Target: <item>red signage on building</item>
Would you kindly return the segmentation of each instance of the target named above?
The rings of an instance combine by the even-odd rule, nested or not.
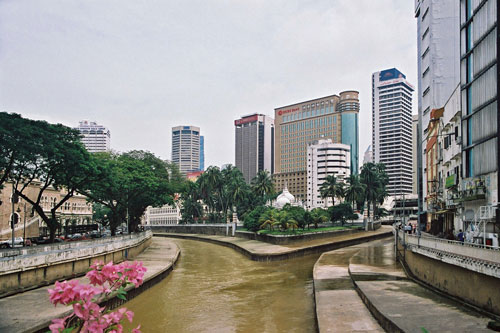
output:
[[[248,123],[257,121],[258,119],[258,115],[252,115],[254,116],[247,117],[240,119],[235,120],[234,122],[235,126],[236,126]]]
[[[279,114],[281,117],[281,115],[297,111],[301,108],[297,107],[296,108],[292,108],[283,110],[279,110],[278,112],[278,116]]]

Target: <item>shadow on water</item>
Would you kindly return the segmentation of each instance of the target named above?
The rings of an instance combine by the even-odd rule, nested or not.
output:
[[[126,307],[135,312],[134,323],[133,328],[140,322],[143,332],[317,332],[314,310],[312,271],[319,254],[277,262],[255,262],[229,248],[198,241],[174,239],[173,241],[181,248],[181,256],[173,272],[166,279],[127,303]]]

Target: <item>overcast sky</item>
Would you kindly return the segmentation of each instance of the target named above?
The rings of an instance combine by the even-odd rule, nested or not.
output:
[[[74,127],[83,119],[96,121],[110,128],[112,149],[119,151],[138,149],[148,150],[165,159],[171,159],[171,127],[179,125],[198,125],[205,138],[205,152],[206,166],[234,163],[234,120],[243,115],[257,112],[274,116],[274,108],[347,90],[360,90],[360,162],[364,151],[371,142],[371,74],[379,70],[396,67],[407,75],[407,79],[416,86],[416,22],[413,9],[414,2],[406,0],[317,0],[305,1],[279,0],[201,0],[197,1],[133,0],[0,0],[0,110],[19,113],[28,118],[41,119]],[[413,109],[416,114],[416,92]]]

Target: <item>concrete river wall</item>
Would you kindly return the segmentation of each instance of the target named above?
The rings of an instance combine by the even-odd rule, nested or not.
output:
[[[437,238],[421,237],[405,234],[399,231],[398,244],[399,258],[407,271],[412,277],[437,291],[442,292],[497,317],[500,316],[500,251],[494,248],[483,247],[472,244],[456,242]]]
[[[120,262],[130,257],[134,257],[148,247],[151,241],[152,235],[151,230],[140,233],[96,240],[37,247],[2,251],[0,258],[0,297],[50,284],[58,280],[76,277],[85,274],[93,262],[99,260],[106,262]]]

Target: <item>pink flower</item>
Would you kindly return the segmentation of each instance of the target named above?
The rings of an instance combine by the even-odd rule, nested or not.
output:
[[[66,318],[62,318],[64,319],[53,319],[51,325],[49,325],[49,328],[52,333],[58,333],[63,330],[65,329],[65,322]]]
[[[141,325],[138,325],[136,328],[132,329],[132,333],[141,333],[140,329],[141,327]]]
[[[107,264],[97,261],[91,265],[91,269],[86,275],[89,279],[91,285],[82,284],[77,280],[56,282],[53,289],[48,289],[50,301],[55,305],[60,304],[67,305],[72,303],[73,313],[66,318],[53,320],[50,326],[51,332],[59,332],[65,329],[66,322],[71,322],[80,332],[104,332],[106,331],[119,333],[123,332],[122,320],[126,317],[131,323],[133,319],[134,313],[124,308],[119,309],[113,312],[104,313],[105,308],[100,306],[95,302],[94,297],[100,293],[104,293],[108,294],[129,283],[133,283],[136,287],[142,284],[146,268],[139,262],[122,262],[121,264],[115,265],[111,262]],[[140,325],[131,332],[140,333]]]

